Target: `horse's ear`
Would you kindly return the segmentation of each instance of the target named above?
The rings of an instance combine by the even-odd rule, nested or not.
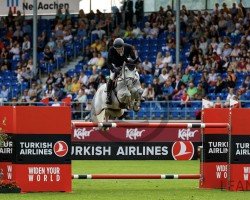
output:
[[[129,57],[126,63],[126,67],[127,65],[128,69],[132,71],[133,69],[134,71],[135,65],[134,60],[130,58]]]

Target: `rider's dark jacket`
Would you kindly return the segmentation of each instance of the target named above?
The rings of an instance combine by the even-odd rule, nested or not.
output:
[[[128,62],[128,58],[130,57],[134,60],[136,59],[135,52],[134,54],[133,47],[130,45],[125,43],[124,46],[124,52],[122,56],[120,56],[114,47],[112,47],[109,49],[107,63],[109,69],[113,72],[114,72],[114,68],[122,68],[124,62]]]

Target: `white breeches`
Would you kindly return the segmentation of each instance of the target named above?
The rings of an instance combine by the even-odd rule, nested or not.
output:
[[[115,77],[115,73],[110,70],[110,80],[112,80],[113,81]]]

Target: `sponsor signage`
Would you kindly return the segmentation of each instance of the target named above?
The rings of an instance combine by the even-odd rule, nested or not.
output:
[[[24,135],[16,135],[15,138],[15,154],[16,156],[14,160],[15,163],[51,163],[51,160],[53,160],[53,163],[57,163],[59,164],[66,163],[70,163],[70,154],[69,150],[70,148],[68,144],[70,144],[70,136],[61,134],[63,135],[44,134],[43,137],[42,137],[38,135],[30,135],[32,134],[27,135],[23,134]]]
[[[189,141],[187,142],[152,142],[138,143],[132,142],[128,143],[108,142],[95,142],[77,143],[73,143],[71,152],[72,160],[84,160],[88,159],[92,160],[96,159],[111,160],[135,160],[133,159],[140,160],[186,160],[197,159],[197,149],[200,144],[199,142],[193,143]]]
[[[191,160],[193,158],[194,152],[195,151],[194,148],[193,143],[189,141],[178,141],[174,143],[172,147],[172,154],[174,159],[177,160]]]
[[[13,178],[13,167],[11,162],[0,162],[0,180],[12,180]]]
[[[32,189],[33,187],[35,191],[52,191],[56,190],[59,191],[62,186],[64,187],[71,188],[71,165],[65,164],[67,165],[61,164],[62,165],[56,164],[23,164],[18,166],[19,167],[15,169],[15,174],[18,174],[18,179],[19,177],[22,181],[22,191],[29,191],[31,187]]]
[[[236,164],[241,163],[249,163],[250,155],[250,136],[240,135],[233,135],[232,138],[232,145],[231,158],[231,162]]]
[[[4,141],[5,142],[0,142],[0,162],[6,161],[10,161],[12,160],[13,146],[13,142],[10,136],[11,135],[7,135],[9,136],[8,140]]]
[[[88,128],[77,128],[73,129],[72,134],[72,142],[108,142],[112,141],[123,142],[159,142],[166,141],[171,142],[180,141],[184,141],[201,142],[201,134],[200,129],[194,129],[186,128],[188,129],[176,128],[170,128],[166,129],[162,128],[112,128],[107,132],[102,131],[98,130],[95,130],[95,128],[90,127]]]
[[[52,1],[48,0],[37,0],[37,11],[39,15],[46,15],[56,14],[58,9],[61,8],[63,12],[68,8],[70,13],[78,13],[79,11],[79,4],[80,0],[69,1],[67,0],[56,0]],[[18,10],[25,14],[26,15],[32,15],[34,6],[33,5],[33,0],[1,0],[3,1],[0,1],[1,8],[0,6],[1,15],[6,15],[7,17],[9,10],[11,10],[15,15]]]
[[[215,135],[216,134],[211,134],[209,135],[204,135],[204,141],[203,145],[204,155],[204,162],[227,162],[228,156],[228,135],[223,134],[219,134]]]

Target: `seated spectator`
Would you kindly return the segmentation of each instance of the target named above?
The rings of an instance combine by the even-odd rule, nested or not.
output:
[[[180,101],[181,100],[184,93],[185,90],[186,92],[186,88],[184,84],[182,84],[180,88],[180,90],[179,90],[174,94],[172,99],[175,101]]]
[[[84,21],[80,20],[79,23],[79,25],[77,31],[77,35],[76,35],[78,40],[80,40],[80,41],[86,38],[87,36],[86,25]]]
[[[145,27],[143,28],[143,32],[146,38],[147,37],[148,37],[149,34],[150,36],[150,29],[151,31],[150,24],[149,22],[145,22]]]
[[[247,70],[247,58],[249,60],[249,58],[248,58],[241,57],[240,60],[237,65],[237,69],[235,69],[239,72],[246,72]]]
[[[153,38],[151,39],[156,38],[157,38],[159,33],[159,28],[157,27],[157,23],[153,23],[153,26],[150,30],[147,36],[147,38]]]
[[[172,97],[174,90],[171,84],[171,81],[168,79],[165,83],[162,88],[162,100],[171,100],[172,98]]]
[[[217,80],[215,86],[215,94],[220,93],[225,89],[227,88],[226,82],[223,80],[221,76],[217,76]]]
[[[132,38],[132,28],[128,25],[126,28],[124,35],[124,38],[129,38],[127,39]]]
[[[247,89],[245,90],[250,89],[250,75],[247,75],[242,84],[242,87],[245,88]]]
[[[132,31],[132,37],[135,38],[143,38],[143,33],[140,28],[139,26],[135,26],[133,30]]]
[[[31,26],[27,23],[29,22],[25,21],[23,23],[22,30],[24,35],[26,36],[27,35],[31,35],[32,31]]]
[[[233,108],[241,108],[241,103],[237,95],[235,95],[235,97],[234,95],[232,99],[234,100],[234,101],[232,105],[230,106]]]
[[[27,101],[25,102],[30,102],[30,97],[28,93],[29,91],[29,89],[25,89],[22,96],[21,95],[21,99],[25,99]]]
[[[9,52],[11,53],[13,60],[18,59],[20,59],[20,48],[18,42],[14,42],[13,47],[11,48]]]
[[[93,96],[95,95],[96,91],[95,87],[94,89],[94,84],[92,83],[93,84],[89,84],[89,88],[90,89],[86,90],[86,94]]]
[[[208,46],[208,44],[206,40],[205,37],[201,37],[200,40],[199,49],[201,49],[204,56],[207,52]]]
[[[230,103],[230,99],[234,99],[235,93],[234,95],[234,90],[235,89],[231,88],[230,87],[229,92],[227,96],[226,101],[224,105],[225,107],[229,107]]]
[[[93,57],[89,60],[88,65],[92,67],[95,66],[96,67],[98,60],[97,53],[95,52],[93,52]]]
[[[53,95],[52,92],[52,88],[53,90],[52,85],[47,86],[49,87],[44,91],[42,98],[43,99],[49,98],[51,100]]]
[[[164,65],[165,67],[166,65],[167,64],[171,64],[173,61],[172,57],[170,53],[171,52],[166,52],[166,56],[163,58],[162,62]]]
[[[29,38],[29,36],[25,36],[24,39],[23,43],[22,44],[22,52],[25,53],[30,53],[31,48],[31,44]]]
[[[191,75],[189,74],[189,70],[186,68],[184,73],[181,79],[181,81],[185,84],[189,83],[192,79]]]
[[[54,37],[50,37],[49,40],[49,42],[45,45],[48,46],[50,48],[51,52],[55,52],[56,48],[56,43],[54,39],[52,38]]]
[[[216,75],[215,70],[213,67],[211,70],[211,73],[209,73],[208,78],[208,84],[211,86],[215,86],[217,82],[217,73]]]
[[[102,67],[103,67],[105,63],[105,59],[102,57],[101,53],[98,52],[97,55],[97,60],[96,65],[97,69],[102,69]]]
[[[55,72],[54,78],[55,76],[55,82],[54,83],[57,87],[62,88],[64,87],[63,82],[64,82],[64,78],[61,72],[59,70],[56,74]]]
[[[48,88],[49,86],[53,86],[52,85],[55,81],[55,76],[54,78],[53,73],[49,73],[47,78],[46,81],[46,88]]]
[[[159,83],[159,79],[158,78],[154,78],[153,81],[152,87],[154,88],[155,96],[157,99],[159,95],[160,97],[162,94],[161,85]]]
[[[194,99],[197,100],[201,100],[206,96],[206,92],[201,83],[200,82],[197,86],[197,93],[194,95]]]
[[[236,44],[233,49],[230,55],[231,58],[235,58],[238,57],[241,51],[240,48],[240,46]]]
[[[214,108],[223,108],[223,105],[219,96],[217,96],[216,101],[214,104]]]
[[[64,90],[67,94],[71,94],[72,92],[72,78],[70,77],[66,77],[65,81],[64,82]]]
[[[159,76],[160,72],[160,71],[164,66],[163,61],[163,57],[161,52],[158,52],[157,55],[156,59],[156,63],[154,75],[157,76]]]
[[[234,88],[236,84],[236,77],[233,70],[232,69],[228,69],[228,74],[226,83],[228,88]]]
[[[37,47],[37,51],[39,52],[43,52],[44,51],[45,43],[44,39],[40,36],[38,36]]]
[[[59,87],[55,84],[53,84],[52,95],[52,99],[57,98],[59,100],[63,99],[65,95],[64,96],[64,91]]]
[[[77,77],[74,77],[72,80],[71,93],[73,93],[77,94],[80,89],[80,82]]]
[[[188,94],[187,93],[186,88],[185,90],[184,88],[183,93],[181,97],[181,106],[182,108],[188,106],[188,105],[190,102],[189,103],[190,98]]]
[[[223,49],[222,52],[222,56],[221,54],[222,58],[229,57],[230,56],[232,51],[231,47],[229,43],[228,43],[226,44],[225,44]]]
[[[51,106],[54,107],[60,107],[61,105],[58,99],[58,97],[54,97],[53,100],[53,102]]]
[[[91,34],[92,35],[96,34],[98,37],[98,39],[101,39],[103,36],[104,35],[107,33],[103,30],[101,28],[99,25],[96,25],[95,30],[92,31]]]
[[[176,92],[180,90],[181,90],[183,84],[185,87],[186,87],[184,83],[183,83],[181,79],[181,75],[176,75],[175,80],[174,84],[173,82],[172,85],[175,91]]]
[[[84,89],[80,89],[77,94],[77,95],[74,100],[80,103],[87,104],[87,96]]]
[[[13,39],[19,42],[22,42],[23,40],[23,32],[20,25],[17,25],[16,28],[15,32],[13,34]]]
[[[2,71],[11,70],[11,65],[9,61],[7,60],[9,59],[4,59],[2,64],[0,66],[0,70]]]
[[[83,70],[81,73],[80,71],[80,75],[79,78],[80,84],[87,85],[88,81],[88,77]]]
[[[193,100],[194,99],[197,92],[197,88],[194,86],[193,82],[190,82],[187,90],[187,93],[191,100]]]
[[[24,66],[23,65],[21,73],[21,77],[24,82],[30,82],[33,78],[33,74],[31,70],[29,69],[31,68],[27,68]]]
[[[63,41],[64,38],[63,25],[61,24],[57,26],[57,29],[55,29],[55,35],[54,35],[56,39],[56,40]]]
[[[63,41],[64,45],[70,45],[72,43],[73,37],[70,31],[69,30],[65,30],[64,33]]]
[[[169,77],[170,77],[169,73],[167,73],[167,69],[165,67],[164,69],[163,67],[162,72],[159,76],[159,84],[164,84]]]
[[[145,87],[145,91],[144,89],[142,96],[145,100],[151,101],[155,99],[155,94],[154,89],[150,83],[146,89]]]
[[[56,48],[54,54],[54,59],[60,58],[64,57],[64,49],[63,45],[61,41],[57,41],[56,44]]]
[[[38,93],[36,86],[35,82],[34,84],[33,82],[29,90],[28,91],[28,95],[30,98],[37,97]]]
[[[117,25],[113,32],[112,36],[115,38],[119,37],[123,37],[124,36],[124,32],[125,32],[122,28],[121,29],[119,25]]]
[[[152,72],[152,64],[148,59],[147,57],[141,65],[143,69],[144,69],[147,74],[151,74]]]
[[[1,49],[1,51],[0,58],[3,59],[9,59],[10,57],[9,51],[5,48],[5,47]]]
[[[1,102],[7,102],[8,100],[9,93],[9,89],[4,85],[3,84],[0,92],[0,96]]]
[[[49,47],[47,45],[44,50],[44,61],[47,62],[53,63],[54,61],[54,56]]]

